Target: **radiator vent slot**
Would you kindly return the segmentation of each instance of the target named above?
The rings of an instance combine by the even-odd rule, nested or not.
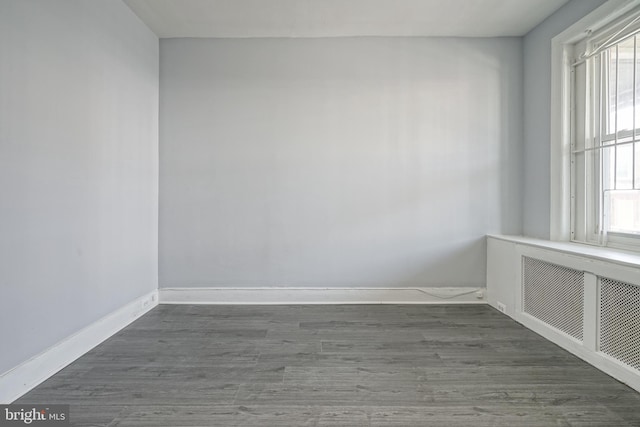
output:
[[[580,271],[528,257],[523,257],[523,311],[559,330],[581,341],[583,340],[584,283],[584,274]]]
[[[640,371],[640,287],[608,278],[600,278],[600,335],[599,339],[600,345],[600,351]]]

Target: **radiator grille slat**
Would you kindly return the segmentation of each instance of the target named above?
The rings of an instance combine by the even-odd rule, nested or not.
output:
[[[640,371],[640,287],[612,279],[600,277],[600,338],[600,351]]]
[[[559,330],[581,341],[583,340],[584,293],[584,274],[580,271],[528,257],[523,257],[523,311]]]

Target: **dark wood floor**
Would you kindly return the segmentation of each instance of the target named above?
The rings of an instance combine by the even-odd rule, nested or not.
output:
[[[144,426],[494,426],[640,426],[640,394],[590,366],[489,307],[481,305],[223,306],[161,305],[17,401],[17,403],[70,403],[73,425]]]

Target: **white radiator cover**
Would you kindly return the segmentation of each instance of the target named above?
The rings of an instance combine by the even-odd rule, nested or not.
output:
[[[599,289],[600,293],[599,300],[599,347],[600,351],[640,372],[640,287],[635,285],[607,278],[599,278],[600,284]]]
[[[489,304],[500,309],[519,322],[619,380],[640,391],[640,256],[624,254],[609,256],[611,251],[603,249],[599,257],[597,248],[586,248],[579,244],[548,242],[532,239],[488,236],[487,297]]]
[[[529,257],[522,257],[523,276],[522,291],[524,312],[571,336],[579,341],[583,341],[584,305],[584,276],[581,271],[561,266]]]

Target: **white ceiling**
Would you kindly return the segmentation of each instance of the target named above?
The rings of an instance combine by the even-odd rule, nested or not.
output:
[[[123,0],[160,38],[187,37],[327,37],[350,36],[454,36],[477,37],[522,36],[569,0]]]

